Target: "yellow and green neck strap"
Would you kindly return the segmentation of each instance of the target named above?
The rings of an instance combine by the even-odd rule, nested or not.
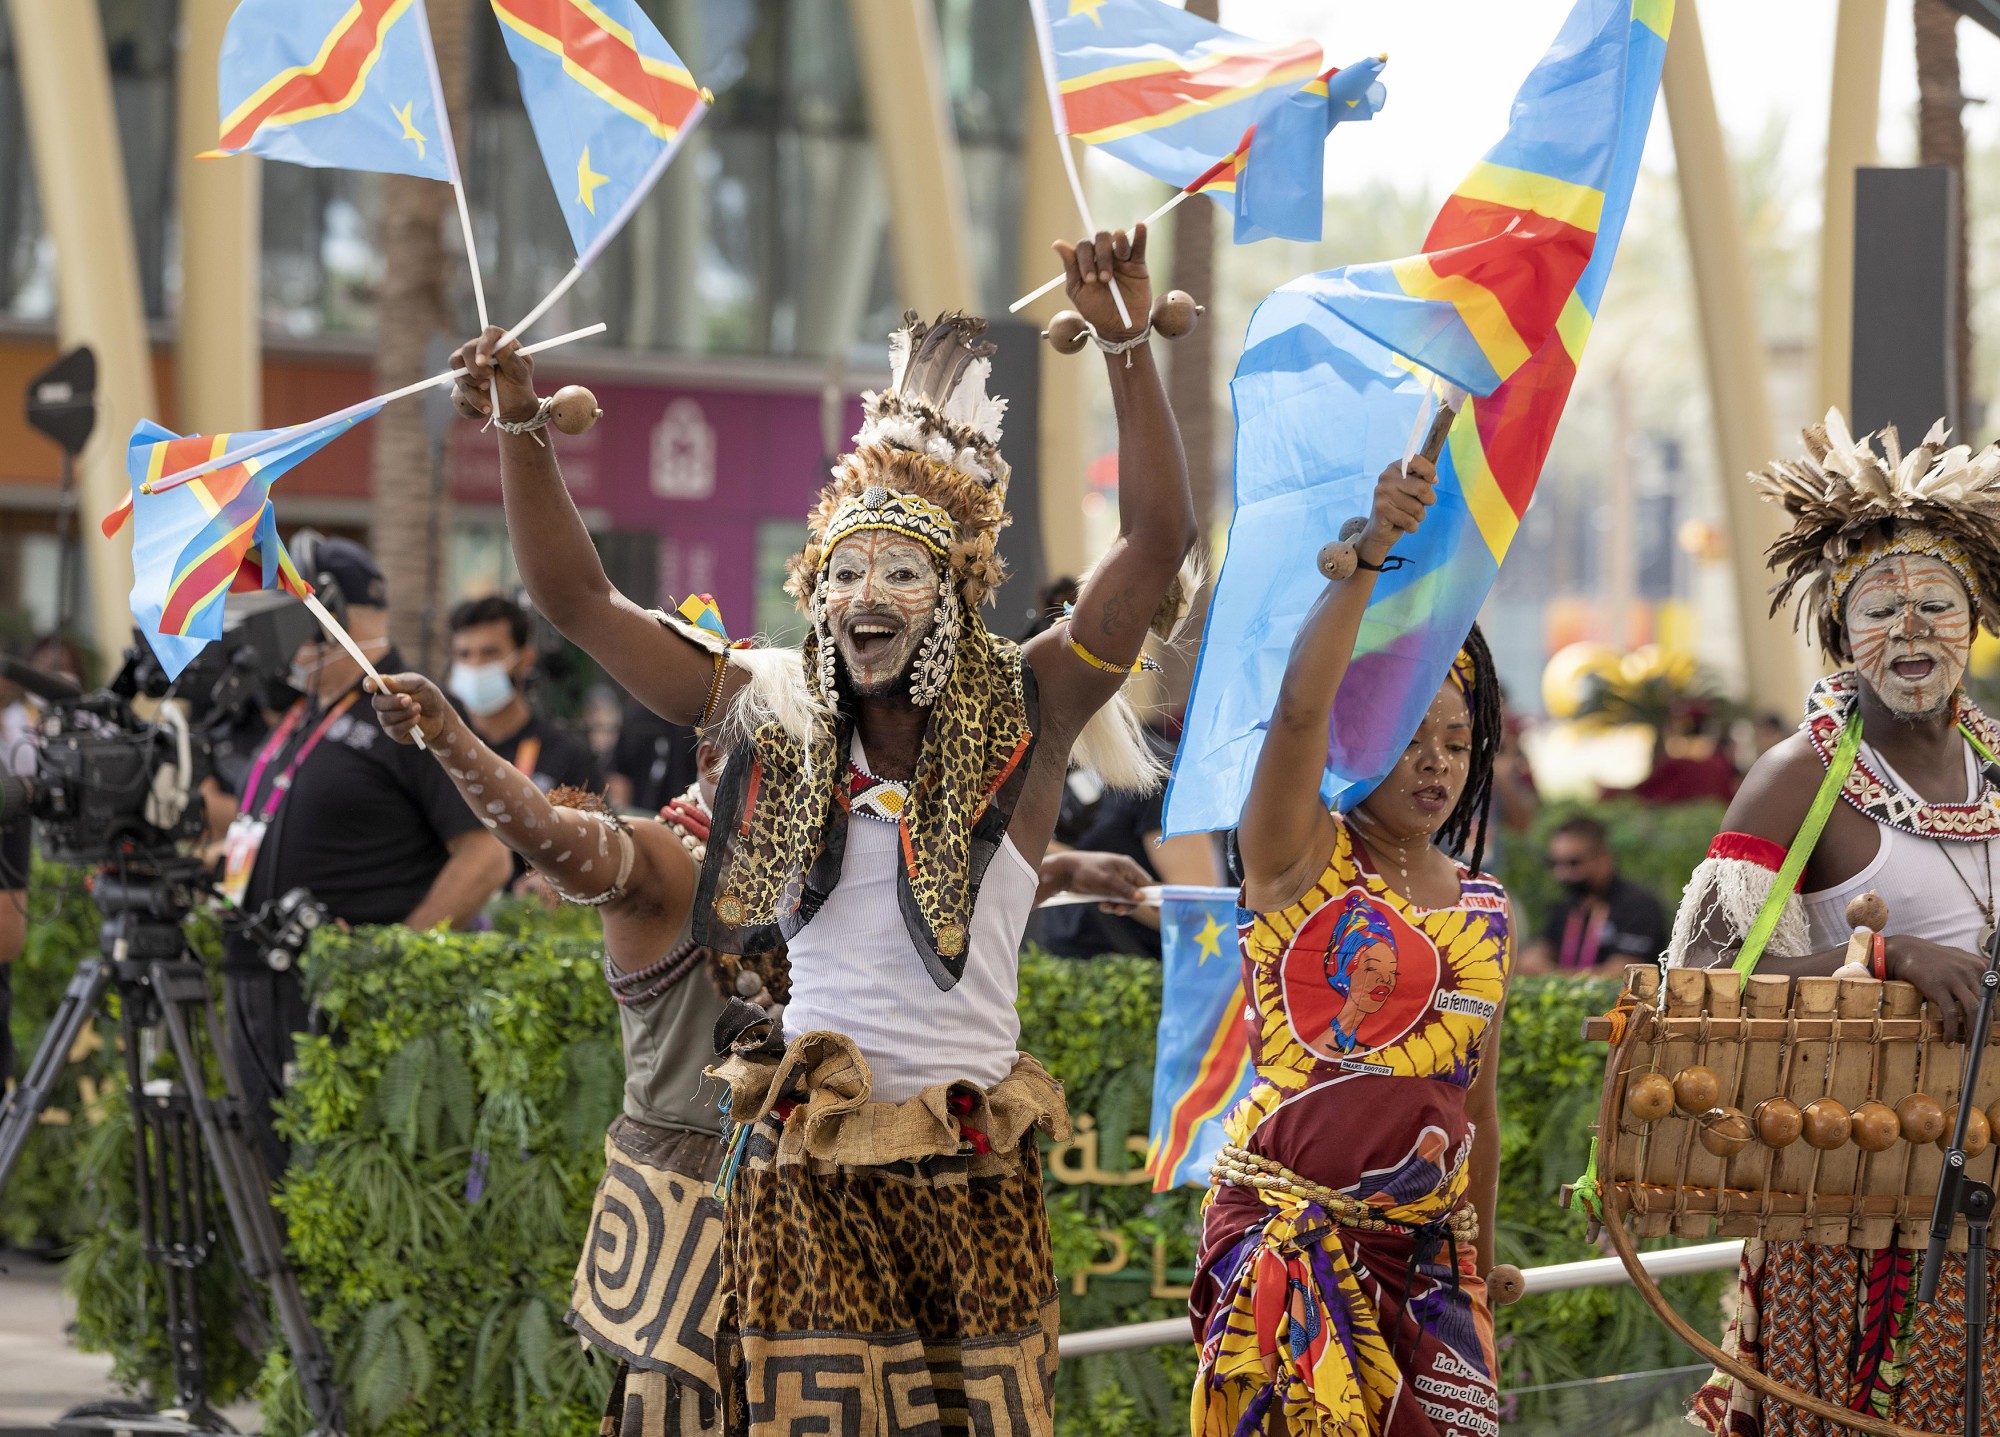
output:
[[[1806,863],[1816,845],[1854,767],[1861,740],[1862,719],[1858,709],[1849,716],[1821,784],[1733,965],[1736,972],[1746,977],[1754,971],[1780,919],[1787,897],[1796,889]],[[1992,751],[1961,721],[1959,731],[1985,763],[1997,762]]]

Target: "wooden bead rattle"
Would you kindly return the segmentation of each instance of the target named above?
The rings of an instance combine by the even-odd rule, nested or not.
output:
[[[1367,520],[1357,515],[1344,522],[1338,539],[1322,546],[1317,558],[1317,568],[1329,582],[1341,582],[1352,577],[1359,567],[1358,549],[1355,542],[1367,527]],[[1433,464],[1440,455],[1458,411],[1455,407],[1440,404],[1418,453]]]
[[[588,431],[603,414],[591,390],[579,385],[567,385],[557,390],[551,401],[550,418],[553,425],[564,434],[574,436]]]
[[[1873,889],[1853,897],[1845,907],[1845,916],[1852,930],[1844,961],[1832,976],[1848,979],[1871,979],[1876,977],[1873,966],[1873,946],[1876,935],[1885,927],[1889,917],[1887,904]]]
[[[1150,322],[1153,329],[1163,337],[1172,340],[1183,336],[1195,329],[1199,316],[1205,313],[1205,307],[1199,304],[1187,292],[1178,289],[1168,291],[1157,299],[1151,312]]]
[[[1077,354],[1089,340],[1090,329],[1088,323],[1081,314],[1073,310],[1063,310],[1053,316],[1047,329],[1041,334],[1059,354]]]
[[[1513,1264],[1499,1263],[1489,1272],[1486,1279],[1489,1299],[1493,1306],[1510,1305],[1520,1300],[1527,1290],[1524,1274]]]

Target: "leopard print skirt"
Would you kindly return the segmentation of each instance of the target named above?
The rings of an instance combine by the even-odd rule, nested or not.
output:
[[[867,1101],[867,1068],[844,1038],[817,1033],[792,1044],[793,1059],[816,1050],[824,1061],[786,1064],[803,1081],[774,1085],[790,1099],[746,1102],[734,1109],[749,1120],[729,1186],[723,1256],[725,1340],[716,1345],[725,1406],[750,1437],[795,1437],[828,1432],[905,1437],[1050,1437],[1059,1303],[1043,1197],[1038,1129],[1067,1129],[1059,1089],[1030,1057],[995,1089],[929,1093],[896,1105]],[[938,1152],[910,1152],[911,1134],[928,1124],[941,1128]],[[838,1071],[838,1112],[812,1111]]]

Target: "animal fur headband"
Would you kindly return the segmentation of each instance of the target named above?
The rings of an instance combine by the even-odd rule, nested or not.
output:
[[[832,547],[842,538],[871,529],[893,530],[924,541],[951,570],[968,615],[990,597],[1006,575],[996,551],[999,532],[1010,521],[1004,506],[1010,471],[998,448],[1006,401],[985,394],[995,346],[984,340],[985,320],[953,311],[926,326],[912,309],[890,341],[891,385],[883,393],[864,393],[864,422],[810,514],[808,544],[790,563],[787,590],[808,611]]]
[[[1824,651],[1837,657],[1845,652],[1843,603],[1849,587],[1869,565],[1893,553],[1922,553],[1949,563],[1965,585],[1983,626],[2000,631],[2000,444],[1975,453],[1965,445],[1947,446],[1943,420],[1932,426],[1922,445],[1904,454],[1894,425],[1882,429],[1880,454],[1867,436],[1855,441],[1837,408],[1801,435],[1807,452],[1800,459],[1774,462],[1750,478],[1761,497],[1784,508],[1793,527],[1767,550],[1767,563],[1778,575],[1770,611],[1773,615],[1796,594],[1801,618],[1810,610]]]

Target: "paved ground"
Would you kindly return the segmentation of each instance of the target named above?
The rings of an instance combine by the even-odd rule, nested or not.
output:
[[[61,1289],[59,1267],[0,1249],[0,1437],[12,1437],[18,1433],[47,1432],[57,1415],[78,1403],[122,1396],[109,1381],[110,1358],[76,1351],[67,1340],[66,1329],[73,1316],[73,1306]],[[243,1431],[255,1431],[256,1408],[238,1406],[226,1414]]]

